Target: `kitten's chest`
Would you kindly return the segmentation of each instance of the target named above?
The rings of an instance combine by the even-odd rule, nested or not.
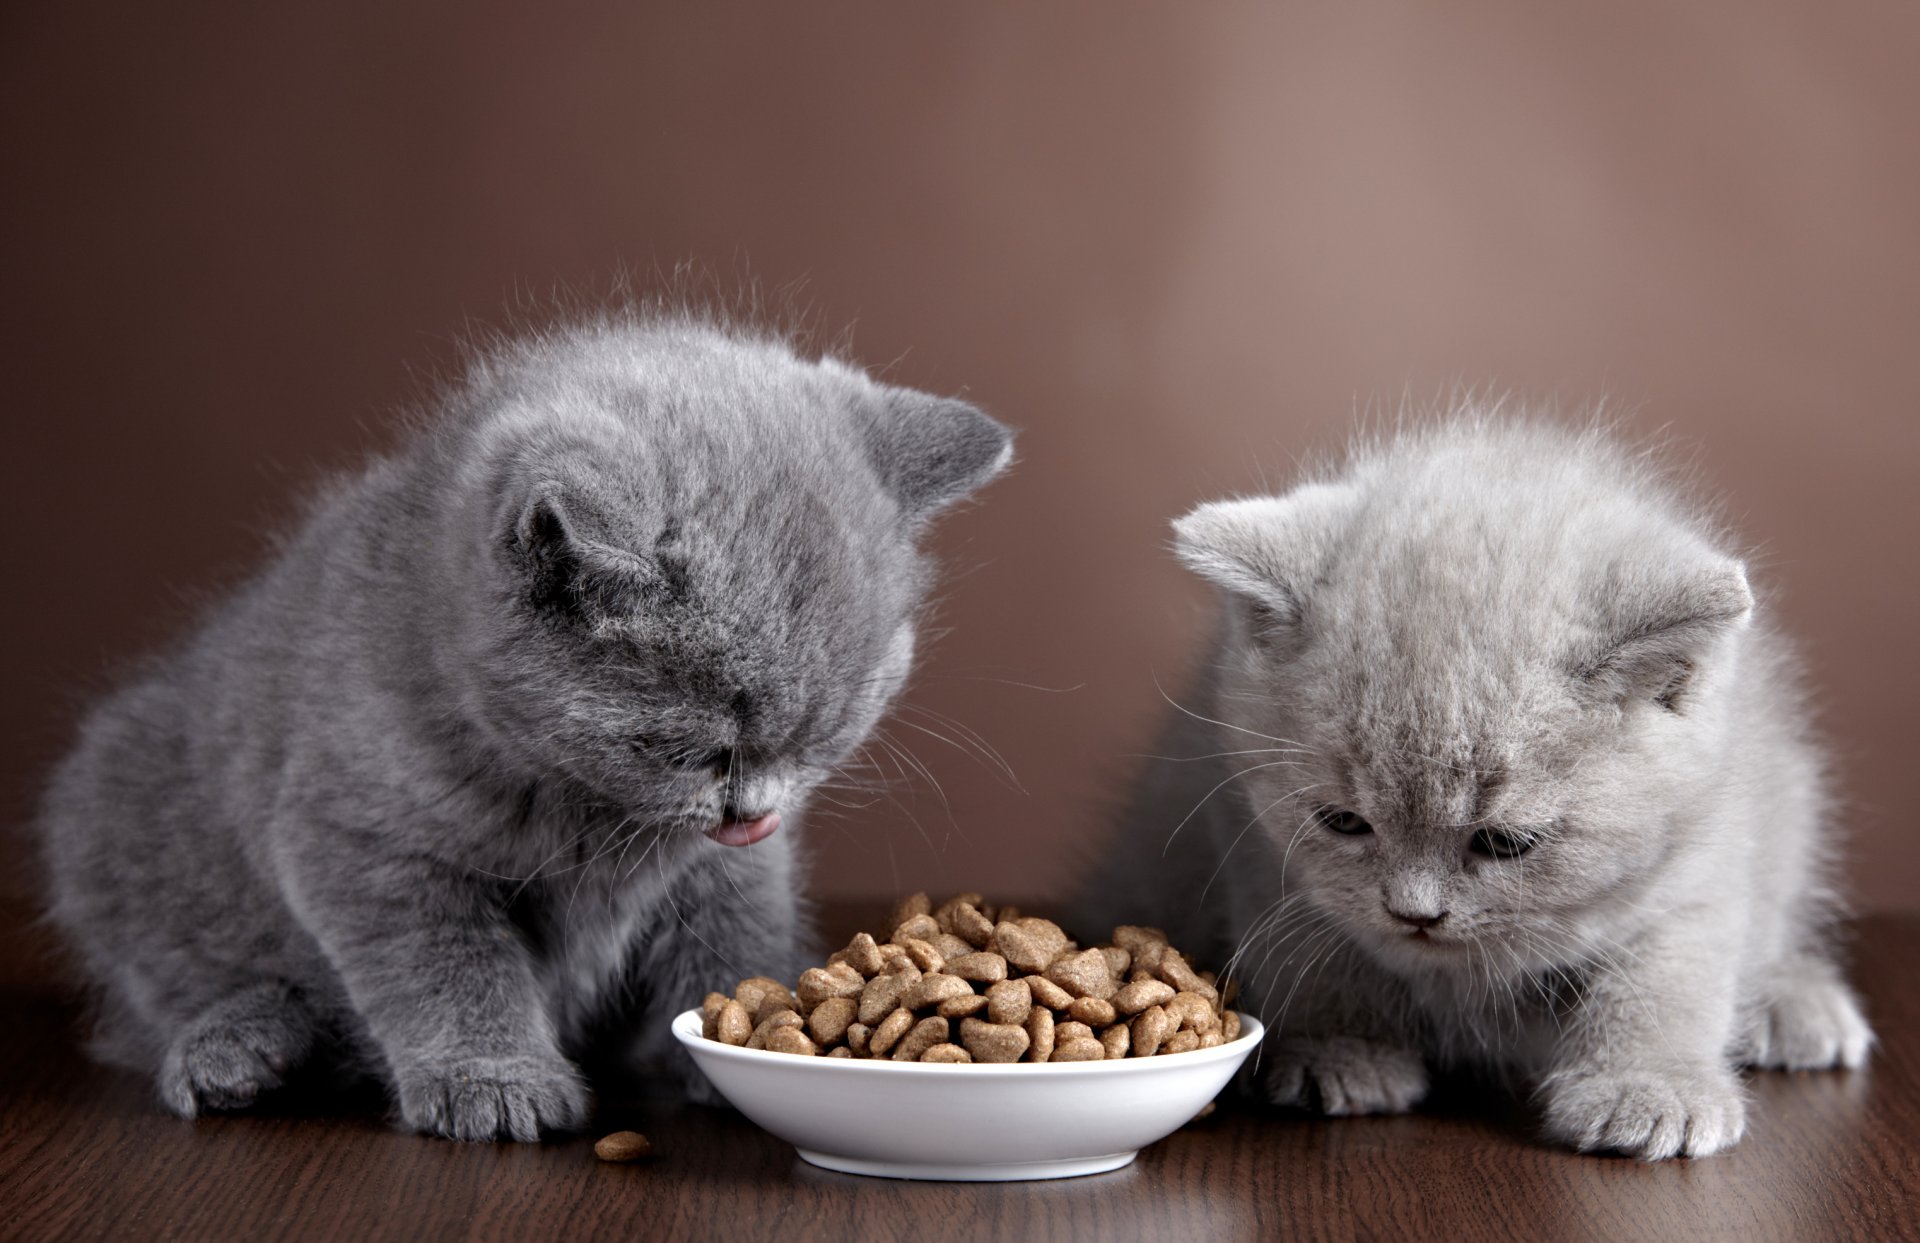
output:
[[[663,867],[650,866],[623,874],[609,868],[599,875],[587,868],[579,878],[556,878],[516,911],[516,919],[527,932],[550,1007],[563,1031],[578,1029],[589,1022],[622,977],[635,953],[656,930],[666,900],[662,894],[671,879]]]
[[[1504,979],[1483,977],[1428,981],[1414,991],[1431,1055],[1442,1064],[1487,1067],[1527,1075],[1547,1067],[1569,1019],[1569,1008],[1562,981],[1520,977]]]

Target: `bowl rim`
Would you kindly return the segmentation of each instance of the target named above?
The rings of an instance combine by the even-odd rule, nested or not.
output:
[[[970,1079],[1039,1074],[1078,1075],[1136,1074],[1181,1067],[1194,1067],[1231,1058],[1244,1058],[1260,1040],[1265,1029],[1257,1018],[1239,1011],[1243,1031],[1235,1039],[1216,1046],[1162,1056],[1062,1063],[942,1063],[898,1062],[887,1059],[811,1057],[725,1044],[702,1035],[703,1013],[697,1006],[677,1015],[671,1022],[672,1035],[692,1052],[755,1064],[796,1068],[814,1066],[830,1073],[953,1076]]]

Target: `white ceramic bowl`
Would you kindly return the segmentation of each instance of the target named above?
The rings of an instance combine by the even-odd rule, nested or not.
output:
[[[1260,1041],[1261,1023],[1242,1013],[1240,1037],[1214,1048],[1148,1058],[1054,1064],[928,1064],[802,1056],[730,1046],[702,1037],[702,1012],[690,1009],[673,1020],[672,1029],[719,1092],[748,1118],[796,1147],[801,1157],[816,1166],[854,1174],[937,1180],[996,1181],[1069,1177],[1117,1169],[1131,1162],[1140,1148],[1176,1131],[1217,1095]]]

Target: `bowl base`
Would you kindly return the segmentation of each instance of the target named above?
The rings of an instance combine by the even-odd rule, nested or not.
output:
[[[834,1171],[864,1176],[937,1181],[1013,1181],[1069,1178],[1106,1172],[1124,1167],[1135,1159],[1138,1150],[1086,1158],[1049,1161],[962,1165],[864,1160],[798,1148],[799,1155],[810,1164]]]

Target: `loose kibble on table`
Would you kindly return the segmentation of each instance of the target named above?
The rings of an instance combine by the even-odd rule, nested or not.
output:
[[[1110,943],[1083,947],[1053,922],[966,892],[936,906],[923,892],[894,905],[885,932],[860,933],[819,967],[807,969],[792,986],[763,976],[741,981],[732,994],[710,992],[703,1003],[703,1034],[722,1043],[802,1056],[966,1064],[1087,1061],[1160,1056],[1216,1046],[1239,1036],[1240,1019],[1230,1008],[1238,990],[1195,968],[1156,928],[1126,925],[1113,928]]]
[[[634,1162],[652,1155],[652,1145],[645,1135],[631,1131],[620,1131],[606,1135],[596,1142],[594,1149],[596,1157],[603,1162],[618,1163]]]

